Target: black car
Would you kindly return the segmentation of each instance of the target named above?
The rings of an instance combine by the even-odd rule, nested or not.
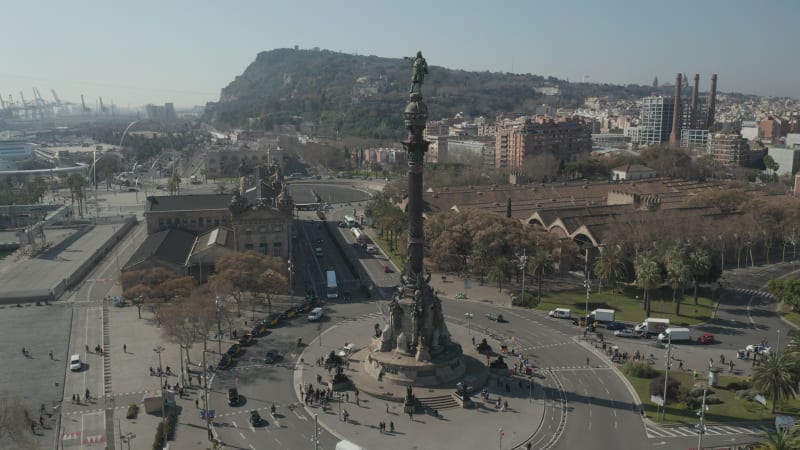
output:
[[[239,340],[239,344],[243,346],[249,346],[253,341],[253,335],[250,333],[245,333]]]
[[[221,359],[218,365],[219,369],[223,370],[231,366],[233,360],[231,356],[227,354],[224,354]]]
[[[277,351],[273,350],[269,350],[265,353],[264,362],[267,364],[274,364],[279,358]]]
[[[238,344],[234,344],[227,350],[227,355],[234,357],[240,354],[242,350],[240,345]]]
[[[238,390],[235,388],[230,388],[228,391],[228,404],[231,406],[237,406],[239,403],[239,397]]]

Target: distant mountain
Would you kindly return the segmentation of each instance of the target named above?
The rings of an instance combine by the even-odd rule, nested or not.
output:
[[[409,61],[403,59],[353,55],[323,50],[276,49],[259,53],[245,71],[221,91],[219,102],[207,104],[206,119],[222,127],[249,126],[253,128],[270,130],[290,124],[314,133],[333,135],[338,131],[342,134],[380,138],[398,137],[404,134],[401,114],[410,86],[411,70]],[[654,88],[648,86],[620,86],[569,82],[552,77],[533,75],[456,70],[430,65],[423,92],[432,119],[451,117],[460,112],[472,117],[485,116],[492,119],[500,113],[532,113],[542,104],[565,107],[580,107],[587,96],[608,96],[612,99],[632,99],[651,94]]]

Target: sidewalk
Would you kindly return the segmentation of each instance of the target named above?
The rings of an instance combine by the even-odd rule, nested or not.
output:
[[[469,442],[469,448],[498,448],[501,442],[504,449],[514,448],[525,443],[537,431],[544,416],[544,396],[540,385],[535,376],[533,389],[529,391],[527,379],[491,376],[486,386],[490,394],[490,403],[484,403],[479,394],[472,396],[476,407],[470,409],[452,408],[439,409],[439,418],[420,410],[411,417],[404,413],[402,401],[387,401],[368,395],[365,388],[361,388],[358,405],[353,389],[341,395],[347,396],[339,402],[334,399],[324,413],[316,404],[304,407],[311,416],[318,415],[319,424],[340,440],[346,439],[366,448],[419,449],[421,441],[426,443],[426,448],[449,449],[464,449],[464,442]],[[316,388],[324,388],[317,381],[319,376],[327,379],[328,371],[313,364],[318,357],[341,348],[345,342],[353,343],[356,349],[363,349],[371,341],[368,334],[354,335],[352,330],[371,330],[375,319],[363,319],[335,325],[323,333],[323,346],[315,340],[306,347],[303,356],[305,361],[295,372],[295,390],[301,403],[299,384],[310,384]],[[465,327],[447,323],[454,341],[462,343],[466,354],[471,352],[471,336]],[[414,393],[421,401],[455,391],[454,387],[441,389],[414,388]],[[498,397],[509,402],[508,412],[501,412],[493,406]],[[353,360],[346,374],[354,375],[363,370],[360,361]],[[385,422],[389,431],[381,432],[378,426],[380,421]],[[344,423],[340,410],[349,412],[348,422]],[[391,432],[389,428],[393,422],[395,431]],[[502,441],[498,433],[502,427]]]

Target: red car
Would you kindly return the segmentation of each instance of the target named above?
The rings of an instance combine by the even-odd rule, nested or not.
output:
[[[701,344],[709,344],[714,343],[715,339],[713,334],[709,333],[707,333],[697,338],[697,342]]]
[[[391,273],[393,272],[390,266],[386,265],[384,265],[383,268],[383,272],[386,273]]]

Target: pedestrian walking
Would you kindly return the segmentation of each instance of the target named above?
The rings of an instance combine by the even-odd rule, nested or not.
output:
[[[90,392],[88,388],[85,391],[85,396],[87,400],[87,402],[90,398]]]
[[[389,406],[388,402],[385,403],[386,408],[386,412],[388,415],[389,411]]]
[[[127,345],[125,344],[124,343],[123,348],[124,353],[127,353]]]
[[[391,433],[394,433],[395,429],[393,421],[390,421],[389,425],[389,429]]]
[[[45,414],[46,410],[44,403],[42,403],[40,408],[40,412]]]
[[[349,392],[347,392],[346,391],[345,396],[346,403],[349,403]]]
[[[49,354],[50,359],[53,360],[54,360],[53,353],[54,352],[50,351]]]
[[[725,359],[724,355],[721,354],[720,357],[720,364],[724,365],[725,363]]]
[[[472,336],[472,344],[474,347],[475,343],[475,338],[476,337]]]
[[[195,400],[196,408],[199,409],[199,400],[197,399]]]
[[[679,360],[679,369],[682,370],[683,370],[683,361],[681,360]]]
[[[383,421],[379,422],[379,427],[378,425],[379,433],[381,433],[382,435],[383,431],[383,422],[381,422]]]
[[[734,360],[730,360],[729,362],[729,366],[730,368],[729,372],[732,373],[735,365],[733,361]]]

